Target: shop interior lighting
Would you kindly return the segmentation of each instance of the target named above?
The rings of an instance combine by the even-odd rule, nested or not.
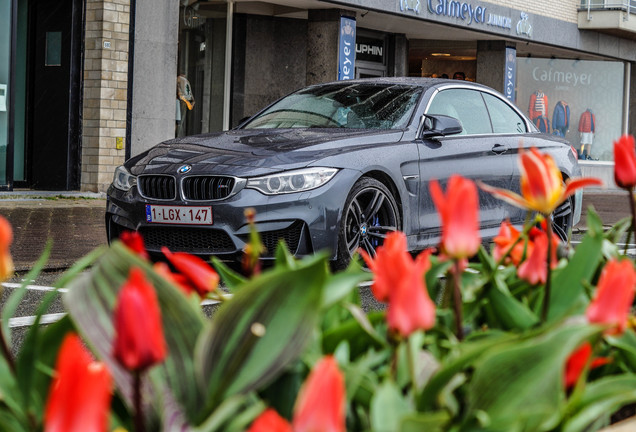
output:
[[[437,57],[450,57],[451,54],[450,53],[446,53],[434,52],[436,53],[431,53],[432,56]]]

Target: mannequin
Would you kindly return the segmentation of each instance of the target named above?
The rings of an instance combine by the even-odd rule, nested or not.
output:
[[[591,160],[591,147],[593,143],[596,123],[595,116],[589,108],[584,112],[582,113],[579,122],[580,142],[581,144],[579,158],[583,160]]]
[[[529,116],[533,123],[535,119],[540,116],[548,117],[548,98],[542,90],[538,90],[530,96],[529,111]]]

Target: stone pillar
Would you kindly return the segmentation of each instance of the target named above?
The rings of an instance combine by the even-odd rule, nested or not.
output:
[[[124,143],[126,132],[130,6],[130,0],[86,0],[85,56],[84,69],[84,79],[82,150],[81,191],[104,192],[112,180],[114,169],[124,161],[125,154]]]
[[[136,0],[135,15],[133,66],[131,129],[130,155],[134,156],[159,143],[175,136],[176,91],[179,9],[180,2],[172,0]]]
[[[510,46],[504,41],[478,41],[477,45],[476,72],[476,82],[486,85],[502,93],[504,92],[505,62],[506,64],[505,51],[506,46]]]
[[[356,13],[353,11],[334,9],[325,10],[317,9],[310,9],[309,12],[307,29],[306,84],[308,85],[336,80],[338,76],[338,50],[340,23],[340,16],[355,17]]]
[[[404,34],[396,34],[389,39],[392,41],[393,59],[393,63],[389,69],[392,76],[399,77],[405,77],[409,75],[409,69],[408,65],[409,55],[409,47],[408,40]]]

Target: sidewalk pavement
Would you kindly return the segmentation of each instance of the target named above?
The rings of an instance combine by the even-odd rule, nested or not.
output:
[[[51,255],[44,269],[52,271],[67,269],[75,262],[97,247],[107,243],[104,218],[106,202],[105,194],[28,191],[14,191],[12,192],[0,192],[0,214],[9,220],[13,228],[14,238],[11,247],[11,251],[16,271],[23,272],[30,270],[40,257],[48,239],[52,241]]]
[[[51,255],[45,268],[52,271],[65,269],[97,247],[107,243],[104,223],[105,195],[97,193],[21,191],[0,192],[0,214],[8,219],[13,226],[14,238],[11,250],[16,270],[20,272],[28,271],[37,261],[44,249],[47,240],[52,239]],[[586,210],[591,204],[599,214],[605,225],[610,225],[630,214],[628,199],[624,191],[594,190],[584,192],[583,212],[581,220],[574,228],[574,233],[585,231]]]

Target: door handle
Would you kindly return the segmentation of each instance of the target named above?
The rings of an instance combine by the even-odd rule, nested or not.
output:
[[[504,145],[499,144],[495,144],[492,148],[491,151],[496,154],[502,154],[507,152],[508,148]]]

